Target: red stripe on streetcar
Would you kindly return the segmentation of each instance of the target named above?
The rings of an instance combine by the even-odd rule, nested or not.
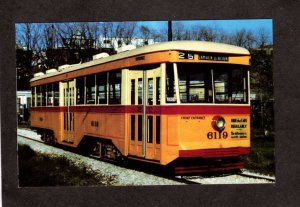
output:
[[[164,114],[168,115],[185,114],[250,114],[250,106],[198,106],[200,105],[194,106],[190,106],[192,105],[187,106],[181,105],[171,106],[167,106],[146,106],[146,114]],[[143,105],[136,106],[138,105],[120,105],[118,106],[70,106],[69,111],[72,112],[83,112],[104,113],[143,113]],[[30,111],[56,112],[66,112],[68,107],[56,107],[32,107]]]
[[[221,163],[219,167],[213,167],[209,165],[201,165],[189,166],[175,167],[175,174],[186,174],[193,173],[210,172],[224,171],[233,170],[244,168],[244,163],[242,162],[237,162],[239,163],[222,164]]]
[[[237,147],[233,148],[215,149],[210,149],[192,150],[179,150],[179,157],[189,158],[196,157],[210,158],[221,157],[228,157],[235,156],[246,155],[250,153],[250,148],[248,147]]]
[[[68,109],[64,107],[54,106],[55,107],[50,106],[48,107],[32,107],[31,106],[30,111],[45,112],[63,112]]]
[[[250,114],[250,107],[248,106],[198,106],[200,105],[194,106],[190,106],[192,105],[186,106],[183,105],[179,106],[162,106],[161,109],[161,113],[164,114]]]

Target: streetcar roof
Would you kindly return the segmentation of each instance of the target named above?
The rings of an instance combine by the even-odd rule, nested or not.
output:
[[[247,55],[251,55],[247,49],[240,47],[221,43],[198,41],[169,41],[171,42],[166,42],[149,45],[117,54],[103,58],[94,60],[80,64],[75,64],[70,66],[64,70],[42,75],[31,79],[30,82],[58,75],[85,68],[105,63],[127,58],[139,55],[156,52],[165,51],[187,51],[200,52],[217,53],[230,54]]]

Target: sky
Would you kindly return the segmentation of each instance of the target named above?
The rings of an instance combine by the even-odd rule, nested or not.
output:
[[[174,26],[175,24],[179,22],[184,25],[184,28],[187,29],[197,25],[198,26],[210,27],[211,28],[223,31],[229,35],[234,34],[238,31],[244,29],[248,31],[249,30],[254,34],[258,32],[258,31],[262,29],[266,32],[267,36],[267,41],[270,43],[274,42],[273,41],[273,24],[272,19],[237,19],[233,20],[188,20],[172,21]],[[166,21],[137,21],[137,23],[140,27],[142,25],[157,31],[163,30],[167,31],[168,26],[168,22]],[[16,28],[20,27],[20,24],[16,24]]]
[[[220,28],[229,33],[234,33],[242,29],[251,30],[254,32],[259,29],[262,28],[266,29],[266,30],[270,36],[273,36],[273,30],[272,25],[273,27],[272,19],[239,19],[235,20],[188,20],[172,21],[174,25],[176,22],[180,22],[187,28],[195,25],[213,27]],[[157,30],[166,29],[168,28],[168,24],[167,21],[137,21],[138,25],[142,25],[150,27]],[[16,24],[16,28],[17,27],[21,24]]]
[[[268,35],[269,33],[270,41],[273,42],[273,30],[272,25],[273,27],[272,19],[240,19],[238,20],[192,20],[173,21],[173,25],[177,22],[179,22],[183,23],[185,27],[189,27],[195,25],[206,26],[221,29],[228,33],[234,33],[242,29],[251,30],[256,33],[259,29],[263,28],[267,31]],[[167,21],[142,21],[137,24],[144,25],[146,25],[153,28],[158,30],[162,29],[167,28]]]

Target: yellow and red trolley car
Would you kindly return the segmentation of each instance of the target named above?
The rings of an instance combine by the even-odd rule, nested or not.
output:
[[[249,66],[250,54],[246,49],[230,45],[210,42],[188,41],[175,41],[151,45],[123,52],[110,56],[103,54],[97,55],[93,61],[74,65],[64,65],[57,70],[53,69],[36,75],[31,81],[32,98],[31,117],[31,127],[38,131],[46,142],[80,148],[86,153],[113,160],[134,159],[165,165],[172,166],[177,174],[187,173],[224,170],[235,170],[243,167],[240,157],[249,154],[250,148],[250,133]]]

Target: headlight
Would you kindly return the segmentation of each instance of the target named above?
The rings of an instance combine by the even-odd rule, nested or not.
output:
[[[225,119],[221,116],[214,116],[212,120],[212,126],[215,130],[220,132],[224,130],[226,125]]]

